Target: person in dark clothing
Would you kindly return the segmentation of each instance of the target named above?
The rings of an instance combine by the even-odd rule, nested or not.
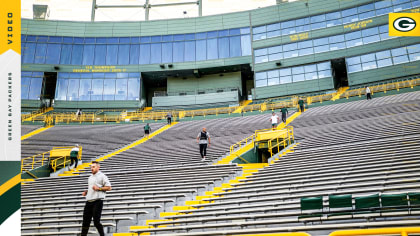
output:
[[[74,168],[76,168],[78,164],[78,158],[79,150],[79,146],[77,143],[74,148],[73,147],[71,151],[70,152],[70,157],[71,161],[70,166],[73,165],[74,162],[75,164]]]
[[[169,112],[167,114],[167,121],[168,125],[171,125],[172,118],[172,114],[173,113]]]
[[[210,141],[210,136],[208,132],[206,132],[206,128],[203,128],[201,132],[197,135],[197,143],[199,144],[200,150],[200,154],[203,162],[204,161],[206,160],[206,151],[207,147],[210,147],[211,139]]]
[[[286,123],[288,113],[288,109],[286,107],[282,107],[281,110],[282,117],[282,121],[283,121],[285,125]]]
[[[144,132],[146,137],[148,138],[151,131],[151,129],[149,123],[147,123],[145,127],[144,125]]]
[[[304,112],[304,102],[302,98],[300,98],[298,102],[300,108],[300,112]]]
[[[82,196],[86,196],[86,204],[84,208],[83,217],[82,229],[81,236],[86,236],[88,233],[92,218],[93,217],[94,224],[100,236],[105,236],[104,230],[102,225],[100,222],[102,212],[103,204],[103,200],[105,199],[106,191],[111,191],[111,184],[106,175],[99,171],[100,167],[99,163],[97,161],[93,161],[91,165],[91,170],[92,174],[88,180],[88,190],[83,191]]]

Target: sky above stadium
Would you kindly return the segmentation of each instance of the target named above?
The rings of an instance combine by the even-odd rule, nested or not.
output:
[[[87,21],[90,21],[91,14],[92,0],[22,0],[22,18],[33,18],[33,12],[32,8],[33,4],[48,5],[50,10],[49,20]],[[276,0],[203,0],[203,16],[242,11],[265,7],[276,4]],[[116,9],[103,8],[96,10],[95,21],[140,21],[144,20],[145,10],[142,8],[120,8]],[[194,17],[198,16],[198,5],[181,5],[183,6],[160,7],[150,8],[149,20],[181,18]],[[143,5],[146,0],[97,0],[97,5]],[[194,0],[149,0],[149,4],[159,4],[183,2],[194,2]],[[185,10],[188,14],[183,14]]]

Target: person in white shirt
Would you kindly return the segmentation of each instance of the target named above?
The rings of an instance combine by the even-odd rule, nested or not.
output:
[[[100,222],[103,205],[103,200],[105,199],[106,191],[111,191],[111,184],[106,175],[99,171],[100,167],[99,162],[93,161],[91,165],[91,170],[92,174],[88,180],[88,190],[85,190],[82,194],[82,196],[85,196],[87,201],[84,210],[83,215],[83,219],[81,236],[86,236],[89,230],[90,224],[93,216],[94,224],[100,236],[105,236],[103,227]]]
[[[270,120],[272,124],[272,127],[273,129],[276,128],[278,123],[281,123],[278,121],[280,121],[279,117],[274,113],[276,112],[273,112],[271,117]]]
[[[364,87],[366,88],[366,94],[367,100],[373,99],[371,97],[371,91],[369,87],[368,86]]]
[[[78,159],[79,149],[79,145],[77,144],[76,143],[75,147],[72,148],[70,152],[70,156],[71,162],[70,166],[73,165],[74,162],[75,164],[74,168],[75,167],[76,168],[78,164]]]

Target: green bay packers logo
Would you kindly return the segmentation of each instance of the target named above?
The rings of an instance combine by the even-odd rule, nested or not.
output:
[[[393,27],[397,30],[401,32],[408,32],[412,30],[416,27],[416,21],[413,19],[409,17],[399,17],[401,18],[397,18],[393,23]]]

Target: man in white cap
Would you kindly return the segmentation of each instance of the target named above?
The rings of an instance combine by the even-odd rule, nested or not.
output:
[[[77,144],[76,143],[75,147],[72,148],[70,154],[71,162],[70,166],[74,164],[72,163],[75,162],[75,164],[74,168],[76,168],[78,164],[78,159],[79,149],[79,145]]]

